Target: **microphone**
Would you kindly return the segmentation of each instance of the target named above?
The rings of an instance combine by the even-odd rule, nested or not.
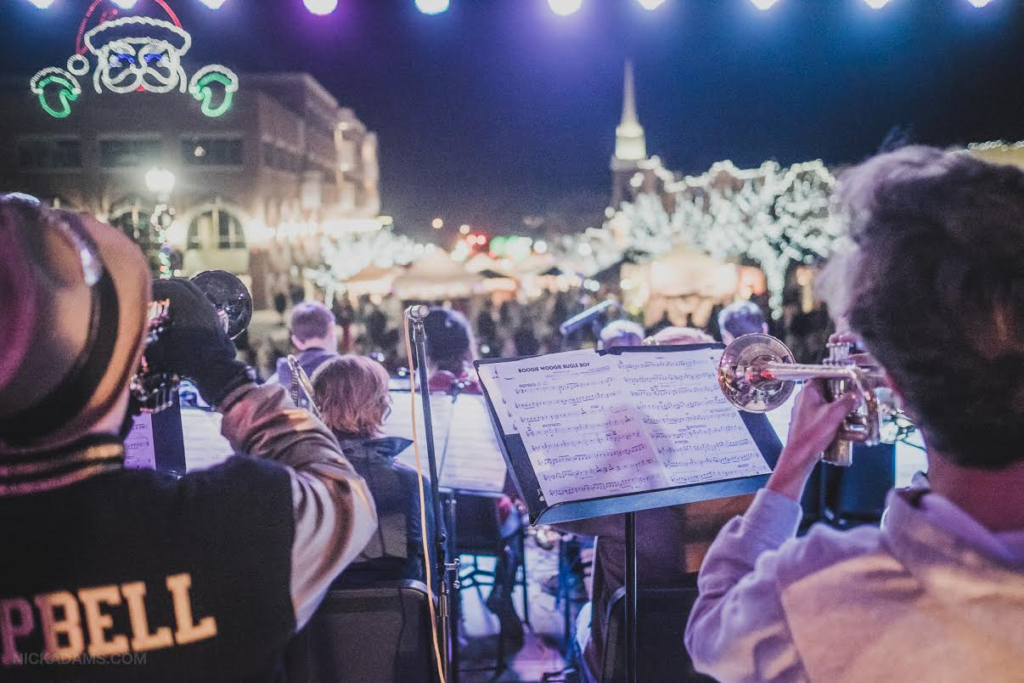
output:
[[[614,299],[608,299],[591,307],[567,320],[560,325],[560,333],[564,336],[568,336],[580,328],[594,321],[600,316],[609,308],[618,304]]]
[[[426,305],[421,304],[419,305],[412,305],[406,308],[405,314],[408,320],[414,323],[422,323],[428,315],[431,309]]]

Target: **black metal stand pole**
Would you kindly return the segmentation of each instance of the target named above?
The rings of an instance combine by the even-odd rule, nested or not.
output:
[[[457,503],[453,491],[447,501],[448,547],[449,557],[453,558],[451,562],[446,563],[446,578],[450,579],[451,586],[450,615],[450,663],[448,680],[458,683],[461,667],[459,647],[459,630],[461,626],[461,599],[459,573],[459,559],[457,555],[455,540],[457,536]]]
[[[626,628],[625,637],[626,661],[625,671],[627,683],[636,683],[638,674],[637,669],[637,607],[638,601],[637,558],[635,512],[625,513],[625,624]]]
[[[412,332],[423,410],[425,440],[427,447],[429,474],[431,482],[431,503],[434,513],[435,545],[435,559],[439,578],[440,590],[438,599],[439,625],[444,640],[442,644],[445,662],[444,678],[454,683],[458,682],[458,671],[452,665],[453,651],[459,646],[453,632],[451,591],[457,588],[457,573],[453,579],[452,574],[457,572],[457,563],[448,563],[448,547],[443,523],[444,519],[440,495],[438,470],[431,411],[426,353],[426,338],[423,321],[428,311],[426,306],[410,306],[405,312],[412,325]]]

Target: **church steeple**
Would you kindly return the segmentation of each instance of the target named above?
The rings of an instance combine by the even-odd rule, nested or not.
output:
[[[615,159],[625,161],[640,161],[647,159],[644,131],[638,120],[636,109],[634,79],[632,62],[628,59],[625,64],[623,106],[621,122],[616,128]]]

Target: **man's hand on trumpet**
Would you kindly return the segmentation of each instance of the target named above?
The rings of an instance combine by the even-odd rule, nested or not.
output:
[[[169,300],[170,324],[166,333],[146,350],[146,357],[153,367],[169,370],[192,380],[208,405],[217,406],[234,389],[253,380],[253,375],[247,365],[237,360],[235,346],[225,331],[216,309],[194,283],[183,279],[170,279],[153,282],[154,300]]]
[[[825,380],[813,380],[804,385],[795,403],[787,441],[766,487],[776,492],[799,502],[807,481],[822,453],[836,437],[838,431],[844,420],[855,408],[859,399],[855,392],[849,392],[832,402],[827,401]]]

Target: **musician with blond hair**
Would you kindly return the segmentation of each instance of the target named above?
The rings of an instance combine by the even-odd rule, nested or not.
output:
[[[336,436],[345,456],[367,483],[375,501],[379,522],[378,531],[339,579],[337,585],[347,587],[363,585],[377,581],[411,579],[425,581],[424,557],[421,530],[418,475],[416,470],[397,461],[396,457],[413,443],[409,439],[382,436],[383,423],[391,409],[391,398],[388,391],[388,373],[381,364],[370,358],[353,355],[343,355],[326,360],[313,375],[314,400],[324,421]],[[434,545],[433,507],[427,504],[424,511],[427,528],[428,548]],[[424,475],[423,486],[429,501],[430,482]]]

